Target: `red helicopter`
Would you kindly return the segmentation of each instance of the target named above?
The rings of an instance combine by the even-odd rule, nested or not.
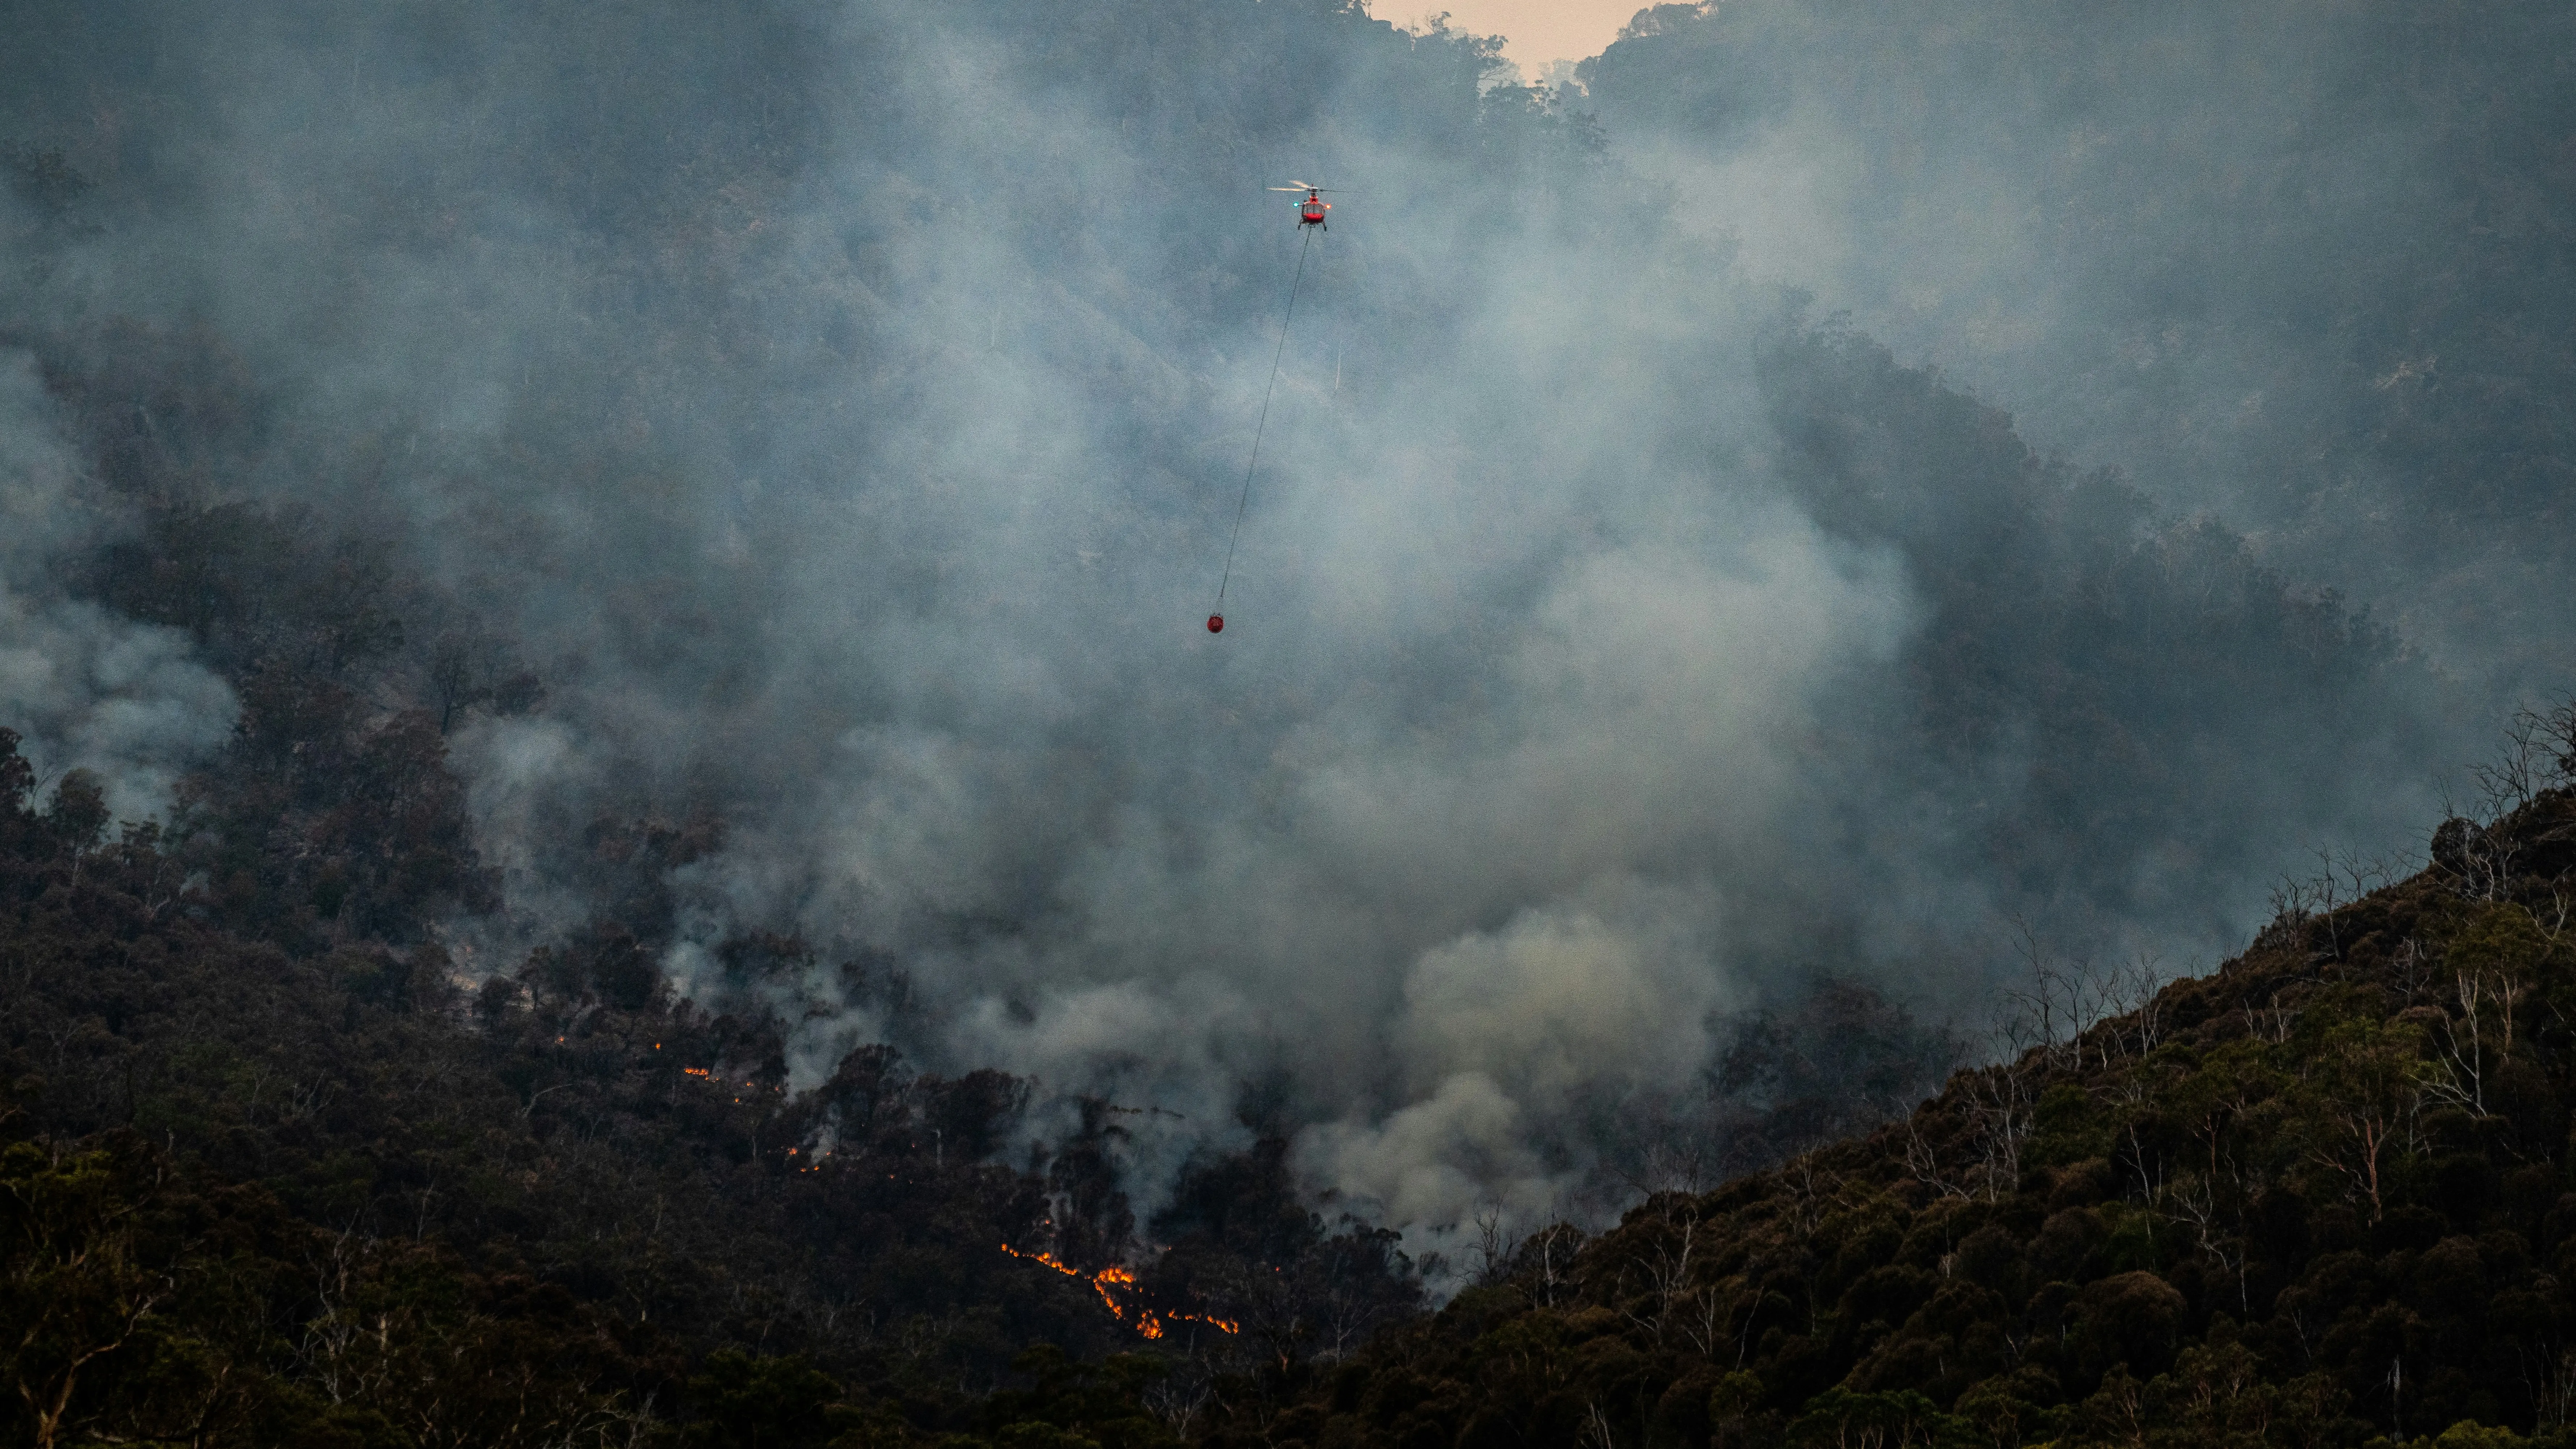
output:
[[[1318,226],[1329,230],[1326,218],[1332,204],[1320,201],[1320,197],[1326,189],[1299,181],[1285,187],[1267,188],[1275,192],[1305,192],[1305,199],[1298,205],[1300,226]]]

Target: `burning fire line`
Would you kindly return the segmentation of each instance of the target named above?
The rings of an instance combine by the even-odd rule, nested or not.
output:
[[[1188,1321],[1208,1324],[1229,1335],[1240,1333],[1236,1322],[1211,1316],[1172,1312],[1159,1314],[1139,1306],[1133,1324],[1142,1337],[1151,1340],[1164,1337],[1166,1322]],[[1116,1319],[1126,1322],[1129,1310],[1112,1295],[1112,1287],[1134,1289],[1136,1280],[1131,1270],[1113,1264],[1086,1279]],[[1014,1257],[1038,1263],[1062,1274],[1080,1279],[1085,1278],[1083,1273],[1046,1252],[1023,1252],[1005,1243],[1000,1245],[1002,1251]]]

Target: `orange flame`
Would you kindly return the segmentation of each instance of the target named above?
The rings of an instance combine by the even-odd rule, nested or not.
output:
[[[1165,1336],[1165,1320],[1206,1323],[1229,1335],[1237,1334],[1240,1328],[1235,1322],[1211,1316],[1180,1313],[1158,1314],[1140,1307],[1136,1311],[1135,1326],[1142,1337],[1151,1340]],[[1137,1281],[1132,1271],[1122,1266],[1112,1265],[1087,1278],[1115,1319],[1127,1322],[1128,1306],[1120,1303],[1112,1292],[1113,1288],[1134,1289]],[[1032,1261],[1071,1277],[1084,1278],[1084,1273],[1046,1252],[1023,1252],[1003,1242],[1000,1250],[1014,1257]]]

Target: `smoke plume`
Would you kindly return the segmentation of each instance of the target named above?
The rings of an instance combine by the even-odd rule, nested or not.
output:
[[[461,1],[367,14],[287,1],[212,9],[132,1],[44,21],[7,67],[0,133],[83,178],[7,230],[5,325],[58,350],[111,317],[216,336],[248,379],[243,420],[185,447],[207,498],[295,509],[393,548],[434,597],[546,683],[541,708],[461,715],[448,737],[506,906],[451,926],[456,959],[490,974],[620,908],[583,833],[601,819],[721,817],[708,847],[656,868],[646,938],[679,991],[772,1004],[796,1021],[800,1083],[863,1041],[1039,1078],[1042,1132],[1082,1093],[1163,1109],[1131,1143],[1137,1192],[1256,1113],[1294,1130],[1309,1183],[1430,1241],[1485,1205],[1552,1212],[1600,1176],[1602,1112],[1696,1093],[1734,1021],[1830,969],[1974,1027],[2018,916],[2075,951],[2208,960],[2256,923],[2264,882],[2314,845],[2393,849],[2439,817],[2427,764],[2460,736],[2413,644],[2311,582],[2396,583],[2232,533],[2271,526],[2220,445],[2147,448],[2157,418],[2110,366],[2080,247],[2006,226],[2036,131],[1953,128],[1920,165],[1867,154],[1891,129],[1805,70],[1692,112],[1694,36],[1732,10],[1644,21],[1570,93],[1497,84],[1491,44],[1441,28],[1405,32],[1338,2],[1121,3],[1114,17],[1020,3],[537,8]],[[139,812],[229,725],[229,696],[171,635],[104,614],[64,565],[125,507],[50,435],[24,353],[0,368],[0,476],[11,490],[0,704],[56,760],[101,768]],[[2034,452],[2009,418],[1777,291],[1785,279],[2010,402],[2078,462]],[[1300,247],[1310,245],[1218,637],[1204,632]],[[1295,178],[1339,187],[1330,233],[1304,238],[1267,187]],[[2171,386],[2230,396],[2270,343],[2200,360]],[[791,970],[746,970],[755,933],[805,943]],[[2154,159],[2175,186],[2208,185],[2227,153]],[[1940,238],[1888,251],[1891,226]]]

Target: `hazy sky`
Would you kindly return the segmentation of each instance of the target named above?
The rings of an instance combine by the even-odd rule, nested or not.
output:
[[[1640,7],[1634,0],[1457,0],[1431,7],[1425,14],[1447,10],[1455,27],[1481,34],[1498,34],[1506,38],[1505,54],[1532,77],[1550,60],[1578,60],[1597,54],[1606,48]],[[1402,19],[1382,9],[1383,18]]]

